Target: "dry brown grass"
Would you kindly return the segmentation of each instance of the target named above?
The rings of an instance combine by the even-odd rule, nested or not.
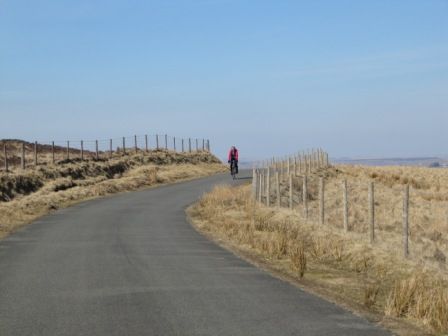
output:
[[[25,224],[39,217],[59,208],[65,207],[80,201],[126,191],[210,175],[225,170],[222,164],[212,155],[204,152],[185,154],[163,151],[156,151],[148,153],[142,153],[117,157],[111,160],[90,161],[72,161],[55,165],[44,165],[23,171],[18,170],[8,173],[0,173],[0,239]]]
[[[402,254],[401,236],[402,230],[403,189],[406,184],[410,184],[410,211],[409,215],[410,235],[410,258],[422,263],[427,267],[432,267],[437,270],[445,270],[448,253],[448,183],[448,170],[417,167],[379,167],[338,166],[318,171],[308,177],[309,215],[311,221],[317,221],[319,212],[318,191],[318,177],[325,177],[325,224],[343,230],[343,204],[342,181],[347,179],[349,210],[349,231],[359,234],[359,239],[366,241],[368,237],[368,185],[370,181],[375,181],[375,223],[376,245],[393,254]],[[296,176],[293,180],[293,193],[294,207],[300,211],[302,204],[302,176]],[[284,180],[281,186],[282,206],[287,207],[289,186]],[[275,191],[271,189],[271,202],[275,203]]]
[[[234,188],[220,186],[202,198],[200,202],[189,211],[195,225],[199,230],[229,244],[245,255],[255,256],[256,262],[267,263],[268,267],[294,278],[299,283],[314,291],[377,319],[381,319],[383,324],[401,335],[421,335],[427,333],[448,333],[448,285],[443,265],[417,256],[415,251],[420,251],[413,241],[413,258],[405,259],[401,256],[400,239],[395,230],[387,230],[377,237],[388,240],[370,245],[362,222],[358,223],[353,216],[353,207],[351,214],[352,231],[346,233],[341,229],[340,220],[333,225],[331,216],[327,217],[327,225],[321,226],[314,220],[305,221],[297,206],[294,210],[269,208],[251,201],[249,186]],[[327,191],[331,195],[332,188],[335,195],[340,193],[340,179],[348,176],[359,177],[362,186],[368,181],[357,168],[338,167],[317,173],[327,177]],[[431,178],[442,183],[445,172],[431,171]],[[327,201],[327,207],[340,207],[339,203]],[[311,201],[310,205],[315,214],[317,201]],[[334,209],[334,216],[343,217],[338,208]],[[363,212],[367,204],[367,196],[362,209],[358,208],[359,212]],[[425,180],[418,182],[424,185],[433,185]],[[424,189],[444,188],[440,185]],[[352,195],[352,202],[355,197],[365,197],[361,195]],[[387,168],[380,168],[387,175]],[[299,188],[300,183],[296,183],[295,187]],[[285,187],[283,195],[287,195]],[[403,183],[403,179],[396,182]]]

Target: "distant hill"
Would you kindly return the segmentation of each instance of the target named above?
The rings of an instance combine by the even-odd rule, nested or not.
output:
[[[448,160],[443,158],[437,157],[415,157],[411,158],[370,158],[366,159],[346,158],[339,158],[331,159],[331,162],[339,164],[359,165],[374,166],[412,166],[435,167],[448,167]]]

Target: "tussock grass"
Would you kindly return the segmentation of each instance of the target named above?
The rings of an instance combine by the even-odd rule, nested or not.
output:
[[[354,309],[372,316],[401,335],[421,335],[427,333],[448,333],[448,283],[446,279],[446,270],[442,267],[435,269],[431,263],[423,264],[419,258],[405,260],[394,246],[378,243],[371,247],[363,230],[354,230],[346,233],[337,225],[320,225],[313,221],[305,221],[301,211],[285,209],[268,208],[251,200],[250,185],[234,188],[219,185],[211,193],[207,194],[193,207],[188,211],[195,225],[199,230],[228,243],[234,248],[246,255],[255,256],[257,262],[265,263],[282,274],[286,274],[312,290]],[[341,175],[333,170],[330,174],[335,178]]]
[[[137,154],[120,156],[110,160],[93,160],[83,161],[75,160],[55,165],[43,165],[28,169],[24,171],[14,170],[9,173],[0,173],[0,239],[25,224],[49,212],[75,203],[84,200],[108,195],[119,192],[134,190],[139,188],[205,176],[226,170],[216,157],[205,152],[183,154],[165,151],[155,151],[147,153],[142,152]]]

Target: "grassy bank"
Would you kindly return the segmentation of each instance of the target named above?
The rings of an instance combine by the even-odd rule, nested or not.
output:
[[[299,208],[292,209],[267,207],[251,200],[250,186],[232,188],[223,186],[216,188],[189,211],[195,226],[201,231],[220,241],[257,264],[307,289],[360,313],[401,335],[448,334],[448,284],[444,258],[434,258],[433,252],[437,249],[445,251],[443,235],[432,239],[424,235],[441,229],[444,224],[429,216],[425,225],[411,227],[413,253],[410,258],[404,259],[400,253],[398,229],[388,227],[380,219],[379,236],[387,240],[369,245],[363,218],[368,202],[357,202],[359,208],[351,208],[351,231],[344,233],[341,222],[340,201],[325,201],[330,213],[324,226],[317,224],[317,220],[305,220]],[[429,196],[434,204],[434,198],[444,201],[441,197],[445,171],[419,170],[417,175],[405,170],[386,169],[339,167],[316,172],[316,177],[326,175],[328,194],[340,192],[340,178],[352,177],[352,188],[364,188],[366,181],[374,180],[384,189],[378,192],[387,204],[400,194],[394,194],[394,188],[410,181],[405,178],[407,172],[422,189],[414,188],[414,221],[427,209],[427,203],[416,204]],[[310,212],[317,212],[317,198],[310,194]],[[283,185],[281,195],[288,195],[287,186]],[[365,197],[352,189],[354,197]],[[314,186],[309,188],[312,195]],[[425,255],[419,253],[426,249]]]
[[[137,154],[117,156],[109,160],[66,160],[55,165],[45,164],[24,171],[17,169],[8,173],[0,173],[0,237],[4,237],[23,225],[47,213],[80,201],[126,191],[205,176],[223,171],[223,166],[217,158],[207,152],[187,153],[178,153],[166,151],[152,151],[147,153],[143,152]]]

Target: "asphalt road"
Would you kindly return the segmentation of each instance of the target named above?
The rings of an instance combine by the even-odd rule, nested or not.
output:
[[[198,234],[186,221],[184,209],[214,184],[231,181],[228,176],[221,175],[194,181],[90,201],[54,213],[39,220],[0,242],[0,335],[108,335],[294,335],[389,335],[385,331],[336,306],[277,279],[256,268]]]

